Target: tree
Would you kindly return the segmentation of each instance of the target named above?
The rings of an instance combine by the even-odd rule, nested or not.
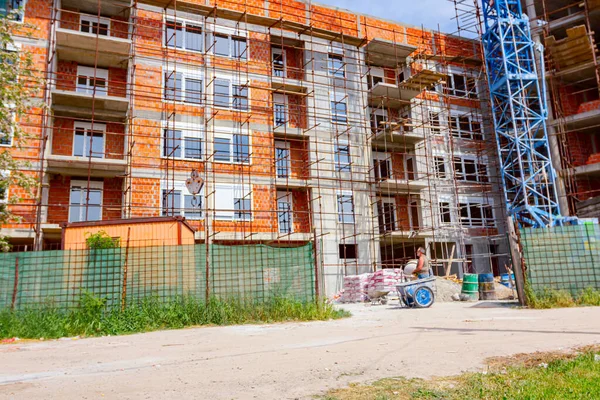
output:
[[[12,212],[9,205],[19,203],[23,199],[12,190],[9,194],[8,188],[21,187],[22,191],[32,197],[32,191],[37,181],[32,175],[25,172],[31,167],[30,162],[20,160],[15,156],[15,152],[22,148],[30,136],[21,126],[28,121],[28,113],[42,86],[42,81],[36,73],[32,54],[16,47],[12,36],[17,32],[31,31],[32,27],[14,23],[19,17],[21,10],[16,10],[0,18],[0,140],[2,144],[10,144],[10,146],[2,146],[0,152],[0,219],[2,225],[12,222],[19,222],[22,218]],[[11,249],[5,236],[0,235],[0,251],[7,251]]]

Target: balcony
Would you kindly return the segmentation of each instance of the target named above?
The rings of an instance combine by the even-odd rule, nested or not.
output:
[[[391,123],[389,128],[379,129],[372,138],[373,147],[384,146],[388,149],[414,148],[416,144],[424,140],[425,138],[423,133],[417,132],[411,129],[407,128],[407,126],[396,123]]]
[[[399,108],[410,103],[410,101],[425,90],[429,90],[445,78],[444,74],[439,73],[428,70],[421,70],[398,84],[387,82],[379,82],[372,86],[370,91],[369,104],[376,107],[382,103],[391,108]]]
[[[383,194],[389,195],[396,194],[412,194],[410,193],[416,194],[420,193],[420,191],[427,188],[429,184],[426,180],[422,179],[413,180],[405,179],[400,179],[391,177],[385,179],[379,180],[376,187],[377,191]]]
[[[595,100],[581,103],[575,113],[564,118],[564,122],[566,126],[573,130],[579,130],[585,133],[595,133],[596,129],[595,129],[600,123],[600,100]],[[562,121],[554,119],[551,123],[553,125],[557,125]],[[591,129],[591,131],[586,131],[586,129]]]
[[[129,105],[129,101],[127,98],[115,96],[104,96],[87,93],[55,89],[51,91],[52,99],[52,107],[56,116],[61,116],[79,118],[92,118],[110,121],[121,121],[126,118]]]
[[[88,64],[96,60],[97,66],[102,67],[126,66],[129,57],[131,42],[128,37],[128,21],[124,18],[105,18],[90,14],[83,14],[78,12],[62,9],[60,25],[56,30],[56,43],[59,59],[68,60],[83,64]]]
[[[384,232],[386,233],[381,234],[380,243],[383,245],[387,245],[403,243],[414,243],[417,241],[422,240],[433,237],[433,232],[430,228],[428,230],[417,227],[414,229],[400,229]]]
[[[385,40],[377,39],[373,39],[365,46],[366,58],[368,64],[384,67],[397,68],[398,64],[403,62],[412,53],[417,50],[417,47],[410,45],[401,43],[397,43]]]
[[[48,167],[47,172],[63,175],[75,175],[83,171],[87,176],[88,170],[91,177],[100,177],[109,178],[123,176],[127,171],[127,160],[123,159],[93,158],[69,156],[52,154],[47,157]]]
[[[51,93],[52,97],[52,107],[56,116],[64,116],[85,119],[91,119],[111,121],[121,121],[126,118],[129,105],[129,101],[127,97],[127,70],[115,68],[103,69],[79,65],[71,61],[60,59],[57,68],[58,72],[53,75],[55,84]]]

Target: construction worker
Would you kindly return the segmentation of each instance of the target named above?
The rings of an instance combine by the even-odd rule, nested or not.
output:
[[[430,275],[429,259],[426,255],[425,250],[422,246],[417,249],[416,255],[418,259],[418,263],[416,268],[413,273],[415,275],[420,279],[428,278]]]

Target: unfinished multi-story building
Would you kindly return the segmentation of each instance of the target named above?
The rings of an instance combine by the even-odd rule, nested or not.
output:
[[[600,142],[596,133],[600,122],[599,74],[596,43],[600,29],[600,2],[593,0],[574,1],[566,0],[553,0],[533,1],[528,0],[521,3],[531,21],[534,39],[543,45],[545,49],[544,55],[545,77],[548,89],[547,94],[549,114],[549,134],[554,166],[558,173],[558,191],[562,214],[583,217],[600,217]]]
[[[102,0],[30,0],[7,2],[13,6],[24,6],[14,39],[22,51],[32,52],[46,83],[24,127],[32,135],[24,148],[12,150],[18,158],[32,162],[30,171],[41,183],[32,196],[10,187],[24,199],[11,208],[23,219],[2,228],[16,249],[47,249],[59,247],[62,225],[69,222],[181,215],[196,229],[196,243],[295,245],[314,242],[315,258],[328,295],[341,289],[343,276],[403,265],[420,245],[426,248],[437,274],[492,271],[498,274],[506,262],[505,217],[494,137],[489,116],[480,44],[476,41],[299,0],[148,0],[131,2]],[[193,169],[205,180],[203,190],[197,197],[188,192],[185,183]],[[28,24],[37,26],[31,37],[24,36]]]

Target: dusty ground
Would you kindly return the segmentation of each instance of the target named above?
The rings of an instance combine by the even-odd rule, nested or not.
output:
[[[285,399],[304,398],[331,388],[393,376],[426,376],[455,374],[467,369],[479,369],[487,357],[529,352],[556,350],[600,342],[600,307],[550,310],[522,310],[482,303],[436,303],[431,309],[421,310],[398,309],[393,306],[347,305],[355,317],[339,321],[327,322],[205,328],[158,332],[128,336],[2,345],[0,349],[0,398],[28,399],[32,398],[83,399],[182,399],[186,398],[237,399]]]

